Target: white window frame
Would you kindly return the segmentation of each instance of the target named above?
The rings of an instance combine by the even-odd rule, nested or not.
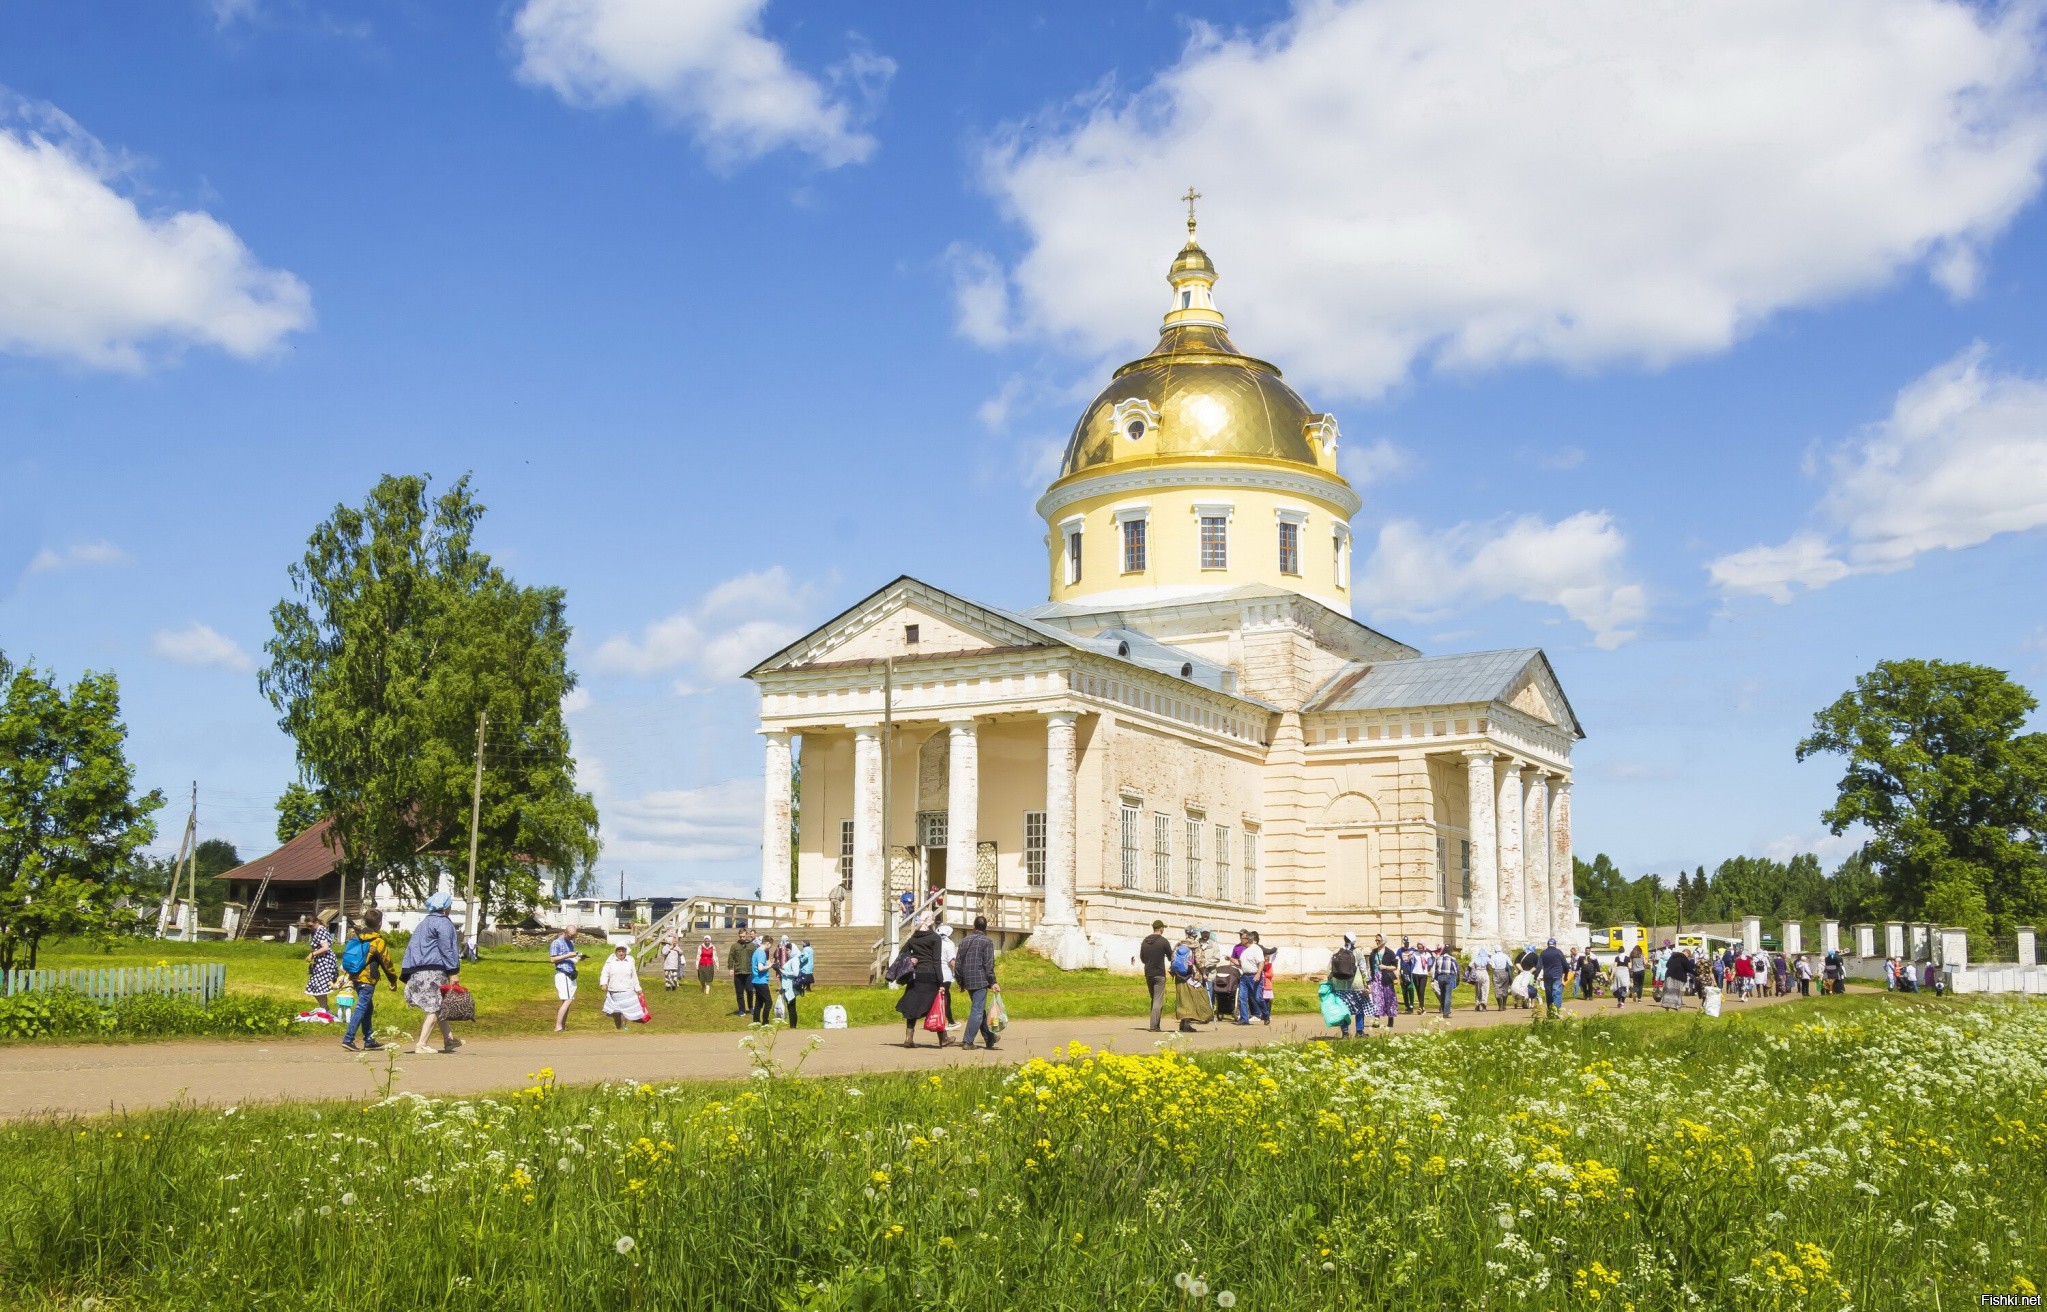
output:
[[[1234,514],[1234,502],[1197,502],[1191,507],[1196,520],[1196,545],[1197,567],[1205,571],[1223,571],[1229,569],[1230,524]],[[1221,520],[1221,563],[1211,565],[1207,559],[1205,537],[1209,521]]]
[[[1027,810],[1024,814],[1024,861],[1027,886],[1036,889],[1044,888],[1047,865],[1048,836],[1047,813],[1041,810]]]
[[[1186,879],[1186,893],[1189,898],[1199,898],[1204,896],[1202,881],[1203,848],[1202,831],[1206,822],[1204,813],[1189,810],[1185,817],[1185,847],[1184,860]]]
[[[856,823],[854,819],[847,818],[840,820],[840,848],[838,858],[839,885],[849,890],[852,886],[856,848]]]
[[[1172,826],[1172,816],[1165,812],[1155,812],[1153,818],[1153,891],[1160,894],[1169,894],[1171,890]]]
[[[1275,509],[1276,523],[1276,551],[1278,572],[1289,577],[1302,577],[1303,562],[1301,552],[1304,530],[1309,521],[1309,511],[1294,507],[1280,507]],[[1292,539],[1292,553],[1294,569],[1290,571],[1286,568],[1287,556],[1287,540],[1290,535]],[[1289,535],[1288,524],[1293,526]]]
[[[1080,583],[1083,575],[1083,540],[1084,516],[1076,515],[1061,521],[1059,525],[1062,535],[1065,582],[1068,587]]]
[[[1243,843],[1244,859],[1243,864],[1244,904],[1257,905],[1259,900],[1259,866],[1261,829],[1247,824],[1244,829]]]
[[[1216,901],[1229,901],[1230,849],[1232,838],[1230,826],[1217,823],[1214,836],[1216,885]]]
[[[1348,590],[1350,582],[1350,533],[1347,526],[1339,524],[1333,528],[1334,552],[1335,585],[1338,590]]]
[[[1148,573],[1150,549],[1149,519],[1150,509],[1148,504],[1119,507],[1112,514],[1117,527],[1117,547],[1122,574]],[[1129,526],[1134,523],[1139,525],[1137,532],[1142,541],[1139,548],[1143,556],[1133,569]]]
[[[1121,887],[1132,891],[1138,887],[1138,872],[1140,827],[1143,810],[1142,800],[1126,796],[1121,799],[1120,810],[1121,864],[1120,870]]]

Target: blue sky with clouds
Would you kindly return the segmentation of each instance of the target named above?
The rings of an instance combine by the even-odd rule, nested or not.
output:
[[[1790,755],[1811,714],[1878,658],[1913,655],[1988,661],[2039,687],[2046,672],[2047,222],[2037,198],[2047,149],[2047,32],[2038,0],[1740,0],[1698,7],[1528,0],[1507,17],[1477,0],[1008,7],[657,0],[516,0],[503,6],[219,0],[99,9],[25,0],[0,11],[0,649],[57,669],[118,671],[142,780],[177,795],[199,780],[203,830],[260,850],[292,758],[252,675],[286,571],[315,521],[390,470],[472,475],[489,510],[485,543],[521,580],[567,587],[584,685],[570,722],[605,818],[604,878],[644,890],[753,885],[759,788],[747,663],[900,572],[1000,605],[1043,599],[1041,527],[1030,508],[1073,417],[1112,366],[1151,340],[1190,182],[1236,338],[1338,416],[1359,489],[1360,617],[1430,651],[1543,644],[1591,733],[1578,752],[1577,841],[1639,871],[1815,847],[1834,774]]]

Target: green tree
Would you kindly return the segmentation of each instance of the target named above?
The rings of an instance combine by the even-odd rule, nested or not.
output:
[[[1884,661],[1814,718],[1813,733],[1797,745],[1798,760],[1826,753],[1847,759],[1834,804],[1821,814],[1835,835],[1858,823],[1873,833],[1866,849],[1887,908],[1903,916],[1921,916],[1968,928],[1974,935],[2003,934],[2047,911],[2047,734],[2022,732],[2038,701],[2002,671],[1980,665],[1932,660]]]
[[[1582,919],[1597,932],[1630,918],[1631,900],[1626,883],[1619,869],[1605,853],[1599,853],[1591,863],[1574,857],[1574,888],[1579,898]]]
[[[134,875],[141,848],[156,835],[152,814],[164,804],[160,792],[136,797],[120,718],[118,683],[111,673],[85,672],[67,695],[52,678],[27,665],[16,669],[0,654],[0,969],[35,965],[41,940],[64,933],[109,935],[133,922]]]
[[[544,872],[566,893],[586,879],[597,852],[597,812],[591,797],[575,788],[573,754],[559,703],[577,682],[565,659],[569,631],[561,589],[520,587],[473,545],[474,531],[485,509],[471,497],[467,477],[432,498],[425,477],[385,476],[360,507],[340,506],[312,533],[305,556],[289,570],[294,595],[275,606],[263,686],[295,744],[304,788],[317,806],[294,800],[293,821],[315,812],[330,817],[354,888],[368,875],[385,879],[418,896],[442,873],[465,868],[478,715],[488,715],[489,741],[479,836],[478,879],[481,900],[497,909],[532,906]]]
[[[292,780],[274,804],[278,818],[275,832],[279,844],[287,843],[315,825],[325,814],[320,794],[299,780]]]

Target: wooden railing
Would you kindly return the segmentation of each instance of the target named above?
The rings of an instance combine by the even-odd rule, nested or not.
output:
[[[820,923],[820,909],[795,903],[709,897],[688,899],[657,921],[635,929],[631,955],[637,961],[647,960],[669,936],[692,937],[703,932],[749,928],[754,930],[804,928]]]
[[[1042,896],[957,889],[932,890],[922,901],[914,904],[908,915],[897,914],[892,923],[892,933],[885,933],[877,943],[876,971],[878,976],[896,956],[922,914],[932,912],[935,922],[955,927],[955,938],[971,927],[977,916],[987,916],[989,931],[1025,934],[1034,931],[1042,910]]]

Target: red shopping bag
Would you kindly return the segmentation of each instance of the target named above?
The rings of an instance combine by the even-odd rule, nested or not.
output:
[[[943,1034],[947,1028],[947,1021],[944,1004],[944,995],[941,990],[934,998],[932,1006],[924,1020],[923,1026],[927,1031]]]
[[[640,1012],[639,1016],[633,1018],[635,1023],[645,1023],[651,1020],[651,1013],[645,992],[641,991],[637,996]]]

